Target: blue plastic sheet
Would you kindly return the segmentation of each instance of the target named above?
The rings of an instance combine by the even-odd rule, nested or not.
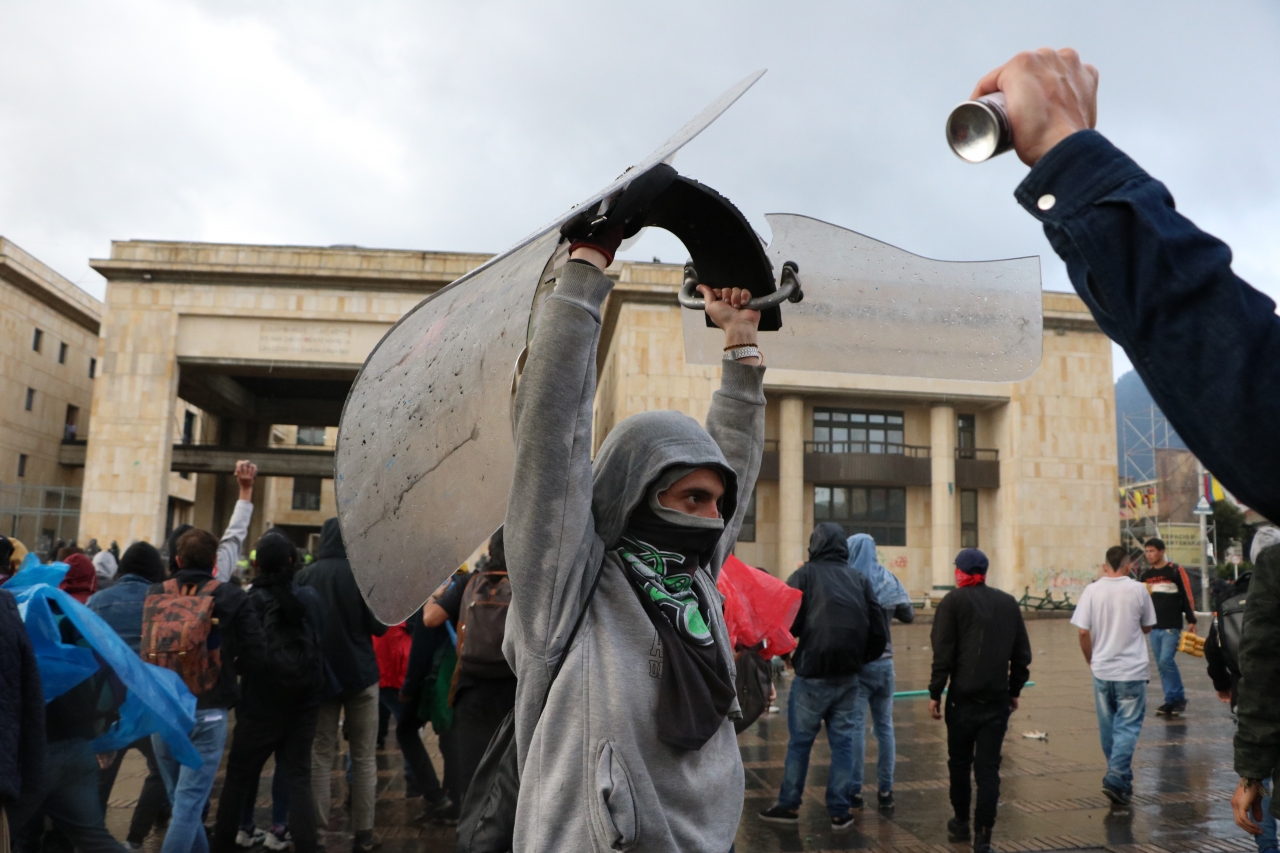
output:
[[[120,749],[145,735],[159,734],[182,764],[196,769],[203,761],[187,736],[194,726],[196,700],[177,673],[144,662],[99,616],[58,587],[68,568],[64,563],[25,567],[3,586],[15,596],[37,658],[46,704],[97,672],[104,665],[109,666],[127,689],[126,699],[118,710],[120,719],[91,745],[99,753]],[[62,643],[57,617],[51,603],[74,625],[89,647]]]

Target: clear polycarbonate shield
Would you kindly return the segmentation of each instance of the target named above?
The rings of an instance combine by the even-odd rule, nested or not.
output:
[[[835,225],[800,215],[772,214],[766,217],[773,235],[767,252],[776,270],[786,261],[797,262],[804,295],[803,302],[783,305],[783,328],[762,337],[761,345],[770,368],[849,373],[1006,382],[1026,378],[1040,365],[1042,342],[1041,277],[1038,257],[976,262],[948,262],[924,258]],[[687,363],[717,365],[722,357],[723,333],[706,327],[702,312],[685,310],[682,317]]]
[[[517,365],[531,331],[534,301],[546,293],[566,252],[556,252],[560,228],[578,209],[609,198],[656,164],[667,160],[733,104],[765,72],[759,71],[733,86],[651,154],[602,190],[471,273],[424,300],[391,329],[366,360],[344,406],[335,456],[335,489],[339,518],[348,556],[365,600],[379,619],[391,625],[407,618],[503,521],[514,468],[511,405]]]

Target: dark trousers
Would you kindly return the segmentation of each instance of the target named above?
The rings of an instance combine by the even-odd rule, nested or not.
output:
[[[422,796],[428,804],[435,804],[446,794],[443,789],[420,736],[420,730],[427,723],[418,716],[419,697],[414,694],[407,703],[403,705],[402,712],[397,720],[396,739],[403,756],[422,792]]]
[[[1001,751],[1011,709],[1007,699],[987,703],[961,698],[947,698],[945,713],[948,736],[948,763],[950,778],[950,799],[956,818],[968,821],[971,800],[970,769],[977,783],[977,796],[973,816],[973,824],[979,828],[991,828],[995,822],[1000,790]]]
[[[56,829],[62,831],[80,853],[124,853],[124,848],[106,829],[98,792],[98,764],[88,739],[68,738],[47,743],[42,787],[25,795],[16,805],[8,808],[14,850],[25,850],[42,829],[44,816],[51,819]]]
[[[139,844],[145,839],[162,814],[169,812],[169,801],[155,757],[149,734],[118,751],[109,767],[99,771],[98,788],[100,802],[105,812],[113,786],[126,753],[130,749],[137,749],[144,757],[148,771],[133,813],[127,837],[128,842]]]
[[[311,753],[316,730],[317,708],[311,708],[296,713],[259,717],[238,716],[226,768],[225,779],[218,805],[212,849],[213,853],[233,853],[237,831],[246,801],[255,796],[259,778],[266,760],[274,753],[276,760],[275,776],[285,775],[289,794],[289,826],[297,853],[317,853],[317,825],[311,786]]]
[[[458,803],[464,797],[491,739],[501,723],[514,707],[516,679],[502,679],[475,685],[458,694],[455,699],[453,732],[456,736]]]

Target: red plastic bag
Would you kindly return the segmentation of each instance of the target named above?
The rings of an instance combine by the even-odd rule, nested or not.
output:
[[[766,660],[792,651],[797,646],[797,639],[790,634],[790,628],[799,610],[802,593],[771,574],[749,566],[730,554],[723,565],[717,583],[717,588],[725,598],[724,613],[731,644],[735,647],[751,647],[764,642],[761,654]]]

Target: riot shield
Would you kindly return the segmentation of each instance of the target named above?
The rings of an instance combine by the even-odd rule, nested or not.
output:
[[[924,258],[843,228],[798,214],[771,214],[766,217],[773,235],[767,251],[776,269],[786,261],[796,262],[803,285],[803,301],[786,306],[783,328],[761,339],[769,368],[1003,382],[1026,379],[1040,363],[1042,342],[1041,278],[1038,256],[984,262],[947,262]],[[723,333],[707,329],[701,312],[682,311],[686,361],[693,364],[718,365],[722,357]]]
[[[377,617],[390,625],[404,620],[503,522],[513,469],[511,406],[517,364],[535,322],[534,305],[553,283],[555,268],[565,260],[558,229],[579,210],[613,199],[636,176],[663,162],[700,133],[760,78],[760,70],[732,87],[652,153],[599,192],[468,275],[423,300],[384,336],[360,370],[344,407],[335,454],[335,490],[340,523],[350,563],[365,599]]]

